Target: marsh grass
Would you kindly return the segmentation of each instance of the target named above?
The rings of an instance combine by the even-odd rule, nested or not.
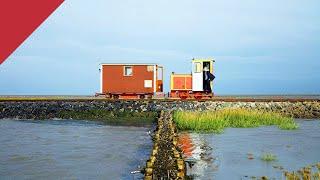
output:
[[[260,158],[261,160],[269,162],[272,161],[276,161],[277,160],[277,156],[271,153],[263,153]]]
[[[200,132],[210,132],[221,133],[224,129],[228,127],[237,128],[249,128],[263,126],[277,125],[281,129],[289,130],[298,128],[298,125],[294,122],[293,118],[283,116],[277,113],[260,111],[255,110],[241,109],[221,109],[223,110],[197,112],[191,111],[178,111],[174,112],[173,116],[174,120],[177,125],[178,129],[183,130],[190,130]]]

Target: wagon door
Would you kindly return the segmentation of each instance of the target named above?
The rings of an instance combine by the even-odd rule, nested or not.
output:
[[[192,61],[192,91],[203,91],[203,72],[202,68],[203,66],[203,62],[201,61]]]

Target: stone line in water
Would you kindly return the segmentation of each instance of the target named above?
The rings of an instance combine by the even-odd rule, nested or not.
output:
[[[177,139],[176,128],[172,120],[172,113],[168,111],[161,111],[160,116],[157,122],[157,127],[154,132],[153,139],[154,144],[152,152],[149,159],[146,163],[145,174],[144,180],[158,179],[185,179],[186,172],[185,163],[177,147]]]

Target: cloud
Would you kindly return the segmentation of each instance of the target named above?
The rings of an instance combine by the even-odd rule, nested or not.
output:
[[[139,0],[135,1],[125,0],[114,1],[108,0],[81,1],[76,0],[68,0],[29,37],[0,68],[0,94],[9,93],[26,93],[43,94],[47,93],[74,94],[92,94],[99,89],[99,83],[98,64],[104,62],[152,62],[161,64],[165,66],[165,90],[169,92],[169,76],[172,71],[182,73],[191,73],[191,58],[196,57],[212,57],[216,59],[215,68],[216,78],[215,87],[217,92],[227,94],[231,92],[245,93],[260,92],[282,92],[287,85],[286,92],[320,92],[320,87],[311,83],[320,79],[320,75],[317,71],[320,67],[318,50],[320,46],[320,20],[319,1],[314,0],[306,1],[254,1],[250,0],[238,1],[233,0],[221,1],[199,0],[157,1]],[[282,87],[272,86],[273,82]],[[297,86],[306,88],[296,88]]]

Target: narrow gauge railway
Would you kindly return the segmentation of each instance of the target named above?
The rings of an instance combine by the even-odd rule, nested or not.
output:
[[[214,80],[214,59],[192,59],[191,63],[192,69],[190,74],[177,74],[172,72],[170,76],[170,91],[165,93],[163,90],[164,80],[164,67],[157,64],[124,64],[104,63],[100,64],[100,91],[94,95],[97,97],[80,97],[80,100],[84,99],[123,100],[139,99],[143,100],[147,99],[172,101],[177,100],[219,101],[232,102],[240,101],[245,102],[268,102],[272,101],[279,102],[286,102],[320,101],[320,96],[306,96],[300,95],[292,96],[284,95],[236,96],[216,96],[212,90],[214,87],[213,78]],[[74,100],[79,98],[70,98]]]
[[[168,98],[164,98],[142,99],[116,99],[106,98],[103,96],[98,97],[90,96],[0,96],[0,102],[18,102],[31,101],[53,101],[72,102],[76,102],[99,101],[129,101],[133,100],[138,101],[154,101],[152,102],[161,101],[165,102],[186,101],[192,101],[203,102],[207,101],[218,102],[292,102],[290,103],[299,102],[320,102],[320,96],[313,96],[315,97],[307,96],[290,97],[286,96],[265,96],[261,97],[247,96],[215,96],[210,99],[186,99]]]
[[[163,87],[164,81],[163,76],[164,72],[163,67],[157,64],[139,64],[129,63],[125,64],[105,63],[100,64],[100,92],[95,94],[98,96],[103,96],[108,99],[157,99],[161,98],[180,99],[210,99],[215,95],[212,91],[213,87],[213,79],[215,78],[213,74],[213,67],[214,59],[192,59],[192,69],[191,74],[177,74],[172,71],[170,78],[170,92],[164,94]]]

